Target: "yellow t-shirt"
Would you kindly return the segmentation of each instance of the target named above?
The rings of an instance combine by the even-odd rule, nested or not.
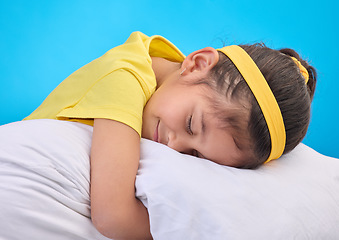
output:
[[[103,118],[115,120],[126,124],[133,128],[141,135],[142,119],[143,109],[146,103],[156,89],[156,81],[154,73],[152,69],[152,62],[151,57],[161,57],[174,62],[182,62],[185,57],[173,44],[166,39],[157,35],[149,37],[140,32],[133,32],[125,43],[110,50],[99,58],[93,61],[76,71],[63,81],[60,85],[56,87],[38,108],[23,120],[38,119],[55,119],[81,122],[89,125],[93,125],[93,118]]]

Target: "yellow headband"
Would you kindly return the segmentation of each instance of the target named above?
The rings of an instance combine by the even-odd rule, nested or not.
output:
[[[300,70],[300,72],[303,76],[305,79],[305,80],[306,85],[309,79],[309,75],[307,70],[295,57],[291,57]]]
[[[256,99],[260,107],[266,121],[269,131],[271,139],[271,152],[268,158],[265,163],[278,158],[281,156],[285,148],[286,138],[285,128],[281,112],[277,102],[267,82],[259,69],[255,63],[245,50],[240,47],[236,45],[231,45],[218,50],[227,55],[237,68],[247,83]]]

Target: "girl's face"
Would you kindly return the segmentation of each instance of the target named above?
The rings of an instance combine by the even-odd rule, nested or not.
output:
[[[144,108],[143,120],[142,137],[164,144],[177,151],[188,154],[207,159],[220,164],[229,166],[240,167],[243,163],[239,160],[244,158],[244,155],[237,146],[230,132],[220,128],[220,122],[211,112],[211,105],[206,94],[216,94],[202,84],[194,85],[181,83],[180,79],[170,79],[162,84],[154,93]]]

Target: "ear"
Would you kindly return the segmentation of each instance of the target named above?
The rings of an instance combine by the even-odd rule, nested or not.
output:
[[[211,47],[207,47],[193,52],[186,57],[182,64],[181,69],[182,75],[186,75],[194,73],[205,74],[206,74],[218,63],[219,59],[219,55],[216,49],[215,49]]]

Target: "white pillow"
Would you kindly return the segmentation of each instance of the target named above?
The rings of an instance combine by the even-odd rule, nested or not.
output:
[[[294,150],[280,159],[267,164],[256,170],[245,170],[222,166],[206,160],[180,154],[165,146],[146,140],[142,140],[142,159],[136,183],[137,194],[148,208],[150,214],[151,230],[155,239],[167,240],[180,239],[206,239],[211,240],[230,239],[234,240],[241,239],[315,239],[339,239],[339,160],[321,155],[305,145],[301,144]]]
[[[75,240],[92,239],[102,240],[107,239],[98,232],[93,225],[90,218],[89,183],[89,156],[91,140],[92,127],[82,124],[53,120],[31,120],[0,126],[0,217],[1,221],[0,228],[0,239],[17,240],[27,239],[31,240],[36,239],[56,240],[65,239]]]
[[[137,195],[149,209],[152,236],[157,240],[245,239],[337,239],[339,235],[339,160],[323,156],[302,144],[289,154],[256,170],[242,170],[218,165],[208,161],[178,153],[163,145],[143,139],[141,145],[141,160],[136,182]],[[31,120],[0,126],[0,239],[88,239],[107,239],[97,232],[90,219],[89,184],[89,155],[92,131],[92,127],[78,123],[52,120]]]

